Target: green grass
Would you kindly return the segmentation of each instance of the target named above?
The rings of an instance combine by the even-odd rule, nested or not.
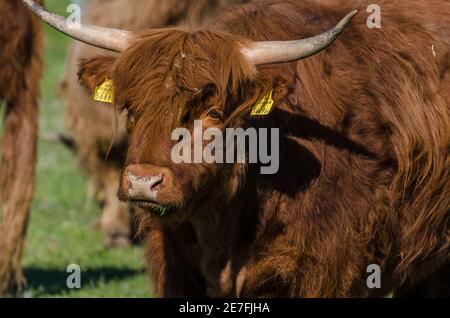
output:
[[[144,263],[142,249],[138,247],[122,250],[104,250],[101,235],[92,225],[93,221],[99,214],[99,210],[95,203],[88,197],[86,181],[76,163],[74,156],[62,146],[39,141],[36,193],[32,208],[24,263],[25,273],[28,280],[28,286],[24,297],[151,297],[150,284],[143,272]],[[45,74],[42,84],[42,99],[40,111],[40,132],[64,131],[63,119],[64,104],[56,95],[57,86],[64,73],[65,61],[69,39],[46,26]],[[78,290],[69,290],[66,285],[67,276],[66,269],[69,264],[78,264],[82,270],[82,288]],[[69,1],[47,0],[46,5],[52,11],[64,14]]]

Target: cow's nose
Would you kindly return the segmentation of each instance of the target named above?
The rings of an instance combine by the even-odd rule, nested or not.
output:
[[[160,188],[163,184],[164,180],[163,174],[152,175],[148,176],[140,176],[136,175],[129,171],[127,175],[128,183],[128,196],[130,200],[156,200]]]

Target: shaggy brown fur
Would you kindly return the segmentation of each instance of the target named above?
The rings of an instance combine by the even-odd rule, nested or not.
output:
[[[80,82],[91,90],[107,76],[114,78],[116,89],[116,105],[128,113],[129,145],[121,197],[127,198],[126,172],[131,167],[159,167],[172,177],[172,182],[159,190],[158,203],[171,207],[171,214],[160,218],[148,211],[140,210],[142,232],[146,234],[148,262],[157,296],[331,297],[381,296],[399,288],[405,288],[424,279],[449,262],[450,153],[450,3],[442,0],[418,1],[380,1],[383,29],[367,29],[366,1],[329,1],[261,1],[229,11],[206,29],[191,32],[172,29],[143,32],[137,35],[135,43],[118,58],[95,57],[81,65]],[[174,164],[170,158],[170,131],[179,126],[191,128],[194,119],[202,119],[205,127],[257,127],[280,128],[280,171],[274,176],[261,176],[256,165],[226,165]],[[337,42],[321,53],[300,62],[256,67],[248,64],[238,49],[249,40],[286,40],[315,35],[327,29],[353,9],[361,10]],[[257,120],[250,117],[251,105],[273,87],[276,108],[269,116]],[[372,290],[366,287],[367,266],[378,263],[382,269],[382,289]],[[222,115],[218,118],[208,115],[213,108]]]
[[[21,1],[11,0],[1,0],[0,5],[0,101],[4,101],[5,113],[3,137],[0,146],[0,200],[3,213],[3,219],[0,228],[0,295],[10,292],[22,287],[25,281],[21,266],[21,259],[24,247],[30,207],[34,189],[36,154],[36,139],[38,123],[38,112],[39,82],[41,75],[41,60],[42,38],[40,22],[33,17],[24,6]]]
[[[125,116],[120,117],[117,124],[114,109],[93,101],[83,92],[78,84],[76,75],[80,58],[88,58],[100,54],[106,54],[105,51],[74,41],[71,47],[65,78],[61,86],[67,104],[66,113],[66,121],[68,129],[75,139],[74,147],[81,166],[88,177],[90,192],[98,201],[102,207],[103,212],[99,222],[99,226],[105,234],[105,245],[110,246],[128,245],[130,233],[130,218],[128,204],[120,202],[116,196],[126,148],[127,140],[125,125],[126,121]],[[206,19],[215,14],[222,8],[245,1],[241,0],[167,0],[163,1],[155,0],[136,0],[131,3],[123,0],[94,0],[83,11],[84,22],[129,30],[135,30],[180,24],[197,25],[203,23]]]

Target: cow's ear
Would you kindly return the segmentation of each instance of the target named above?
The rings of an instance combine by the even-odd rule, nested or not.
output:
[[[82,59],[80,62],[78,75],[79,81],[82,86],[87,89],[90,94],[92,94],[97,86],[103,83],[106,78],[112,78],[112,73],[115,62],[117,58],[110,56],[98,56],[93,58],[87,59]]]

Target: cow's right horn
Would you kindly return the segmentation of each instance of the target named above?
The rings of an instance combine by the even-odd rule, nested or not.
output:
[[[303,59],[311,56],[323,50],[333,43],[345,29],[352,19],[357,14],[358,10],[353,10],[334,27],[328,31],[319,35],[309,38],[299,40],[287,41],[279,41],[253,42],[249,47],[245,47],[241,49],[242,54],[246,57],[249,62],[255,65],[261,65],[266,64],[291,62]]]
[[[23,0],[26,6],[36,15],[45,22],[56,29],[75,39],[90,45],[112,51],[117,52],[123,52],[129,45],[130,38],[132,37],[132,32],[128,31],[89,25],[69,23],[66,18],[63,17],[50,12],[38,4],[31,0]]]

